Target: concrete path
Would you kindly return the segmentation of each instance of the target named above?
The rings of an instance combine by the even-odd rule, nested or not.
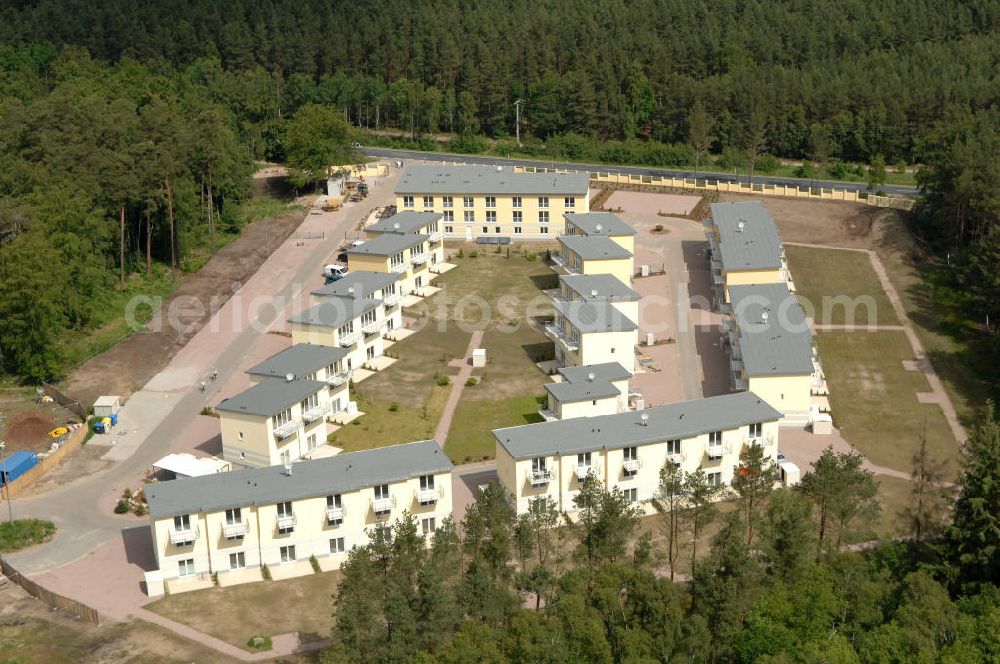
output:
[[[471,360],[473,351],[480,347],[484,333],[482,330],[477,330],[472,333],[466,352],[465,357],[460,360],[461,366],[459,373],[452,380],[451,390],[435,433],[434,439],[440,446],[444,446],[452,421],[466,383],[472,373],[472,365]]]

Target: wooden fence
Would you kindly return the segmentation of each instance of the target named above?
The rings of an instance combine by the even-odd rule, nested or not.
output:
[[[60,463],[68,455],[76,451],[83,443],[87,434],[87,426],[83,425],[68,434],[65,442],[57,449],[44,456],[40,456],[36,465],[25,473],[14,480],[7,486],[0,488],[0,497],[4,500],[8,499],[8,490],[11,498],[16,497],[30,486],[49,470]]]
[[[100,617],[97,611],[93,608],[71,599],[50,591],[22,575],[4,559],[0,557],[0,569],[4,575],[34,597],[38,599],[53,609],[69,613],[84,621],[96,625],[101,625]]]
[[[80,402],[73,399],[51,384],[43,383],[42,388],[45,394],[49,396],[62,406],[72,411],[84,421],[87,419],[87,412]]]

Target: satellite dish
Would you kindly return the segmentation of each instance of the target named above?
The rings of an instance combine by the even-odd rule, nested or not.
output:
[[[595,375],[593,372],[589,372],[587,377],[589,382],[590,380],[591,382],[595,380]]]
[[[397,222],[396,221],[393,225],[393,228],[397,230],[400,228],[400,224]]]
[[[290,382],[294,380],[294,374],[292,373],[287,373],[285,377],[286,381]]]
[[[502,172],[503,171],[503,167],[502,165],[498,165],[496,168],[497,173],[498,172]]]
[[[769,316],[768,311],[767,313],[766,311],[762,313],[762,320],[766,322],[768,320]]]
[[[602,226],[601,224],[597,224],[595,227],[595,229],[598,233],[599,232],[602,230]]]
[[[640,416],[643,427],[644,426],[648,426],[648,421],[649,417],[648,413],[644,412]]]
[[[598,293],[598,291],[597,289],[593,289],[591,290],[591,294],[593,297],[597,297]]]

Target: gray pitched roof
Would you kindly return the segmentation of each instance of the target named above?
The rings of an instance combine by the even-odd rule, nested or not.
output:
[[[344,348],[303,343],[298,343],[273,355],[262,362],[247,369],[246,374],[273,377],[284,379],[288,374],[292,374],[297,378],[313,373],[320,369],[330,365],[347,355],[349,351]]]
[[[614,214],[609,212],[592,212],[588,213],[567,213],[563,216],[574,226],[578,228],[588,236],[629,236],[636,235],[636,231],[629,225]]]
[[[385,233],[377,237],[366,240],[363,244],[353,247],[347,250],[348,255],[355,254],[364,255],[391,256],[396,254],[429,239],[430,235],[413,233],[405,234]]]
[[[295,380],[289,381],[275,378],[263,381],[234,396],[224,400],[216,406],[216,411],[247,414],[270,417],[305,399],[326,387],[326,383],[314,380]]]
[[[386,273],[367,271],[358,271],[356,272],[348,272],[343,278],[312,291],[311,295],[325,297],[344,297],[365,298],[378,291],[383,289],[401,279],[402,275],[395,273]]]
[[[597,274],[595,275],[560,275],[560,281],[584,300],[591,301],[609,300],[615,302],[638,301],[642,298],[639,293],[620,281],[617,277],[609,274]]]
[[[574,301],[570,302],[556,301],[552,306],[582,333],[597,332],[618,332],[636,330],[638,326],[607,301],[593,302]]]
[[[795,296],[788,291],[787,283],[761,285],[733,286],[729,289],[735,316],[739,325],[739,341],[742,351],[745,371],[750,376],[811,374],[813,370],[812,355],[813,340],[803,311]],[[766,321],[763,316],[764,311],[768,314]]]
[[[562,235],[557,238],[561,244],[568,248],[585,260],[620,259],[632,257],[632,253],[625,249],[615,242],[607,237],[597,236],[592,237],[576,235]]]
[[[570,383],[590,382],[590,375],[593,374],[593,381],[610,381],[629,380],[633,375],[618,362],[610,362],[598,364],[560,367],[557,371]]]
[[[506,168],[497,172],[496,167],[487,165],[413,165],[408,167],[401,177],[395,189],[395,194],[451,194],[456,195],[475,194],[528,195],[587,195],[589,190],[589,174],[585,172],[565,173],[518,173]]]
[[[395,233],[415,233],[432,223],[438,221],[444,216],[440,213],[409,211],[402,211],[392,216],[384,218],[364,229],[368,231]]]
[[[781,241],[776,224],[760,202],[734,202],[732,203],[714,203],[710,206],[712,219],[719,232],[720,259],[725,270],[730,271],[766,269],[778,269],[781,264]]]
[[[291,476],[286,474],[282,466],[235,471],[149,484],[145,487],[150,513],[154,519],[201,512],[216,512],[229,508],[271,504],[348,492],[376,485],[400,481],[421,475],[448,472],[453,468],[452,463],[434,441],[421,441],[356,452],[344,453],[328,458],[293,463]]]
[[[287,322],[320,326],[322,327],[337,328],[357,318],[381,304],[382,300],[373,298],[333,297],[289,318]]]
[[[749,392],[740,392],[624,413],[562,420],[493,430],[493,435],[503,448],[516,459],[559,454],[573,454],[590,450],[611,449],[693,437],[712,431],[732,429],[752,423],[778,421],[782,415],[754,394]],[[644,426],[641,413],[646,413],[649,417]]]
[[[620,396],[620,391],[608,381],[592,381],[572,383],[568,382],[554,383],[548,383],[543,386],[558,402],[565,403],[579,402]]]

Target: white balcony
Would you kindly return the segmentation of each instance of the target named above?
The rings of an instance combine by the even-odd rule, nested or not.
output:
[[[623,462],[623,470],[628,473],[636,473],[641,467],[641,462],[637,459],[625,459]]]
[[[391,265],[390,272],[399,274],[404,273],[408,270],[409,266],[406,262],[402,263]]]
[[[277,516],[276,523],[278,529],[284,529],[293,528],[296,524],[296,516],[293,512],[292,514],[280,514]]]
[[[276,439],[283,439],[289,437],[297,431],[298,427],[298,422],[295,420],[291,420],[274,428],[273,433]]]
[[[596,474],[592,466],[586,465],[577,465],[575,472],[576,476],[579,481],[583,481],[586,477],[592,473]]]
[[[222,527],[224,537],[228,539],[243,537],[248,533],[249,528],[248,521],[244,520],[240,522],[231,523],[227,522]]]
[[[372,334],[378,332],[381,326],[380,322],[376,320],[368,323],[364,324],[361,328],[362,333],[366,335]]]
[[[428,488],[430,489],[420,489],[416,490],[415,495],[417,502],[422,504],[436,502],[443,494],[443,489]]]
[[[172,544],[176,546],[192,543],[200,537],[200,531],[198,525],[193,526],[195,527],[184,529],[174,529],[170,531],[170,539]]]
[[[719,459],[721,458],[730,451],[730,446],[725,443],[710,443],[707,447],[707,454],[710,459]]]
[[[546,421],[554,421],[559,419],[558,415],[553,411],[547,408],[543,408],[538,411],[539,415]]]
[[[686,455],[682,452],[667,454],[665,459],[670,462],[675,464],[679,464],[686,460]]]
[[[302,419],[307,423],[311,423],[324,417],[329,412],[330,408],[329,404],[320,404],[303,412]]]
[[[344,384],[349,380],[350,374],[347,372],[340,372],[331,375],[327,379],[327,384],[333,387],[339,387]]]
[[[401,296],[397,293],[385,293],[382,298],[384,306],[388,307],[392,307],[396,305],[400,302]]]
[[[395,504],[395,500],[391,496],[388,498],[376,499],[372,499],[372,510],[377,514],[386,514],[391,511]]]
[[[358,332],[349,332],[340,334],[339,343],[340,347],[349,347],[354,345],[359,340],[360,336]]]
[[[417,265],[425,263],[430,259],[430,252],[420,252],[422,253],[415,254],[411,256],[411,261],[413,265]]]
[[[442,240],[444,236],[444,232],[440,230],[436,231],[430,232],[430,236],[428,241],[433,243]]]
[[[552,254],[551,259],[555,266],[559,268],[564,274],[573,275],[580,274],[580,268],[574,265],[566,258],[560,254]]]
[[[539,470],[533,470],[528,472],[528,479],[532,486],[539,486],[547,484],[555,478],[553,474],[550,470],[544,469]]]
[[[572,352],[579,349],[579,342],[567,336],[564,330],[556,324],[550,324],[545,326],[544,330],[546,335],[555,342],[562,344],[565,349]]]
[[[326,517],[328,521],[339,521],[343,520],[344,516],[344,509],[341,507],[328,507],[326,510]]]

